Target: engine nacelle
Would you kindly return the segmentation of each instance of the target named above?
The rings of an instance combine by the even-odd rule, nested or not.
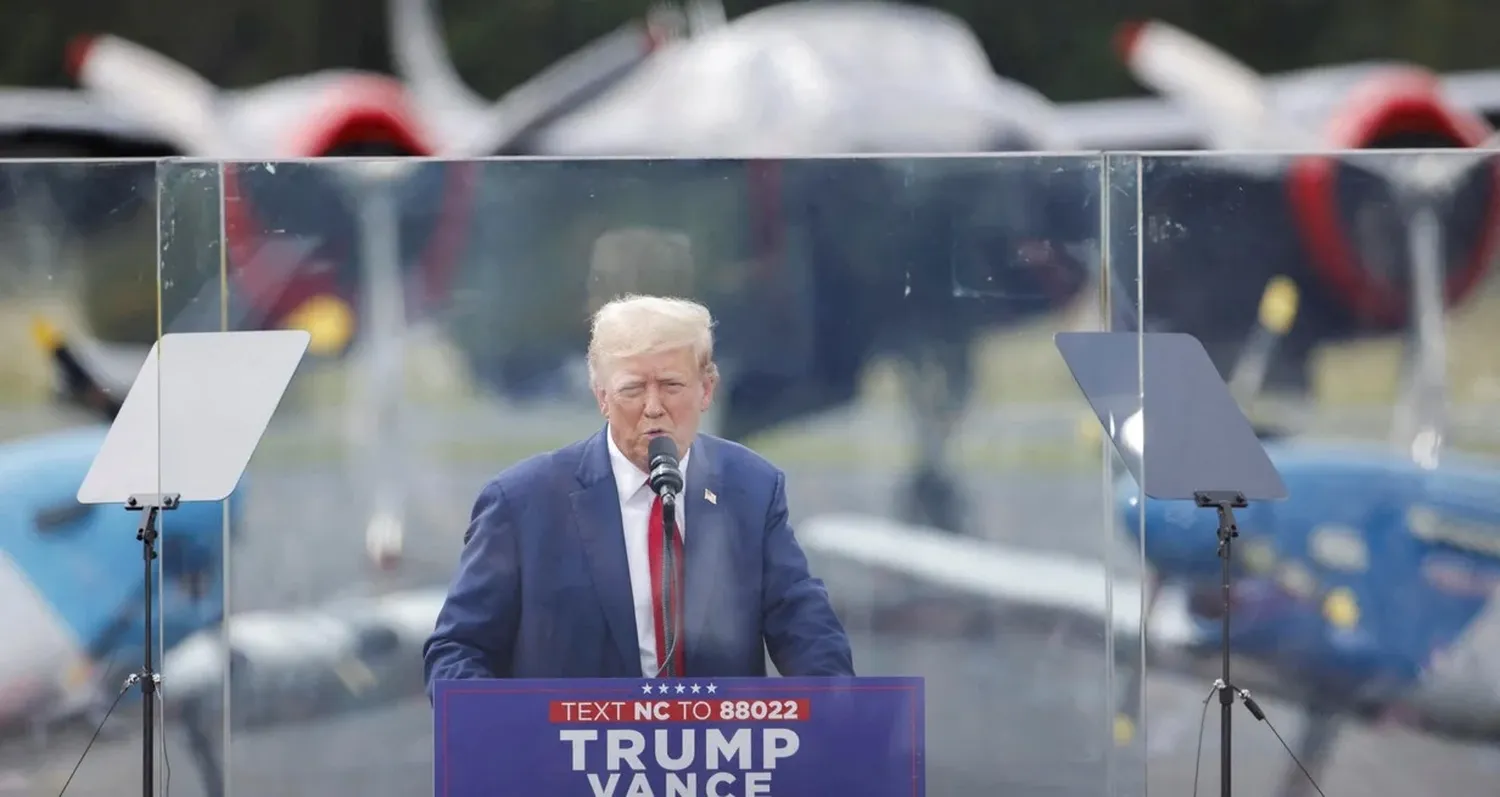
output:
[[[1399,332],[1408,326],[1412,266],[1407,237],[1410,223],[1398,201],[1400,186],[1389,167],[1393,153],[1348,150],[1465,149],[1481,143],[1490,132],[1486,121],[1443,104],[1432,75],[1412,68],[1379,68],[1355,74],[1330,72],[1275,87],[1286,117],[1323,119],[1327,152],[1284,161],[1276,154],[1236,156],[1254,168],[1235,168],[1221,158],[1155,156],[1144,161],[1141,188],[1145,315],[1147,327],[1186,331],[1200,338],[1227,377],[1257,322],[1257,298],[1271,278],[1284,275],[1297,283],[1302,301],[1294,324],[1277,347],[1267,375],[1267,389],[1299,393],[1309,388],[1308,358],[1320,343]],[[1473,158],[1440,211],[1446,256],[1442,262],[1448,307],[1456,307],[1472,295],[1495,258],[1500,211],[1500,174],[1493,159]],[[1319,99],[1324,107],[1291,108],[1307,98]]]
[[[1379,154],[1366,159],[1324,155],[1301,158],[1292,168],[1287,186],[1301,236],[1309,252],[1310,264],[1358,324],[1389,330],[1404,326],[1409,316],[1411,270],[1401,216],[1391,182],[1363,164],[1377,165]],[[1325,129],[1326,145],[1335,150],[1456,149],[1479,147],[1493,131],[1482,118],[1444,104],[1436,77],[1416,68],[1391,68],[1378,70],[1359,84],[1330,118]],[[1500,170],[1489,160],[1463,173],[1443,216],[1445,297],[1450,307],[1462,303],[1480,282],[1494,258],[1500,214]]]
[[[241,163],[225,165],[224,173],[224,237],[228,248],[232,297],[243,328],[296,326],[314,333],[314,353],[337,354],[352,340],[362,281],[370,269],[363,246],[359,203],[371,190],[354,179],[352,171],[307,158],[342,157],[380,158],[429,156],[433,153],[398,84],[384,78],[351,75],[313,95],[303,126],[289,129],[284,140],[291,154],[276,164]],[[408,282],[408,302],[419,311],[442,299],[449,287],[474,197],[476,167],[471,164],[426,164],[393,170],[387,179],[396,199],[398,258]]]

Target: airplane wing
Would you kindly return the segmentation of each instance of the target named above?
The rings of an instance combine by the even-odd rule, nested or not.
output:
[[[1106,624],[1117,635],[1134,635],[1141,626],[1143,580],[1135,576],[1110,572],[1102,561],[1022,549],[978,539],[909,525],[883,517],[851,514],[831,514],[811,517],[798,525],[797,538],[808,554],[902,576],[1000,606],[1043,612],[1060,620],[1074,618]]]
[[[423,691],[421,648],[433,628],[447,591],[437,587],[340,600],[320,606],[287,610],[236,613],[227,619],[224,630],[212,629],[194,634],[166,652],[162,671],[173,682],[178,703],[203,701],[210,707],[218,705],[226,669],[224,640],[227,635],[233,687],[243,700],[236,704],[235,723],[250,725],[279,724],[363,709],[421,695]]]
[[[1084,150],[1106,150],[1135,149],[1161,151],[1200,149],[1206,144],[1207,134],[1204,124],[1186,110],[1154,96],[1133,98],[1115,98],[1062,104],[1058,106],[1058,114],[1062,123]]]
[[[1175,151],[1206,149],[1213,146],[1211,129],[1203,120],[1185,108],[1159,97],[1129,97],[1060,104],[1057,111],[1066,129],[1082,149]],[[1482,117],[1500,126],[1500,70],[1449,73],[1439,77],[1442,97],[1453,107]],[[1267,82],[1286,96],[1296,93],[1309,94],[1326,87],[1309,79],[1327,70],[1306,70],[1299,73],[1270,77]]]
[[[91,142],[84,149],[90,154],[102,157],[123,156],[142,150],[168,150],[165,141],[146,126],[105,107],[84,91],[59,89],[0,88],[0,150],[15,158],[32,151],[44,156],[50,150],[62,150],[65,144]],[[119,145],[118,153],[100,142],[113,142]]]

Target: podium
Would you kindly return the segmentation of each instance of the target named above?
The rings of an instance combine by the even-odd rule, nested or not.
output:
[[[925,794],[924,709],[923,678],[842,678],[537,679],[437,681],[433,686],[436,797],[628,797],[823,797],[846,794],[868,797],[921,797]]]

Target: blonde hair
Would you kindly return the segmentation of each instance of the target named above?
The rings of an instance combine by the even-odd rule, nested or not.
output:
[[[614,360],[682,348],[690,348],[705,378],[717,378],[717,369],[713,361],[713,319],[708,309],[701,304],[685,299],[631,294],[609,301],[594,314],[587,358],[590,382],[596,389],[600,387],[600,372],[606,364]]]

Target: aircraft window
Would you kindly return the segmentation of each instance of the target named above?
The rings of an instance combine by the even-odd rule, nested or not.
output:
[[[65,502],[40,509],[34,517],[34,526],[37,533],[44,535],[58,533],[78,523],[88,516],[97,507],[75,501],[65,501]]]

